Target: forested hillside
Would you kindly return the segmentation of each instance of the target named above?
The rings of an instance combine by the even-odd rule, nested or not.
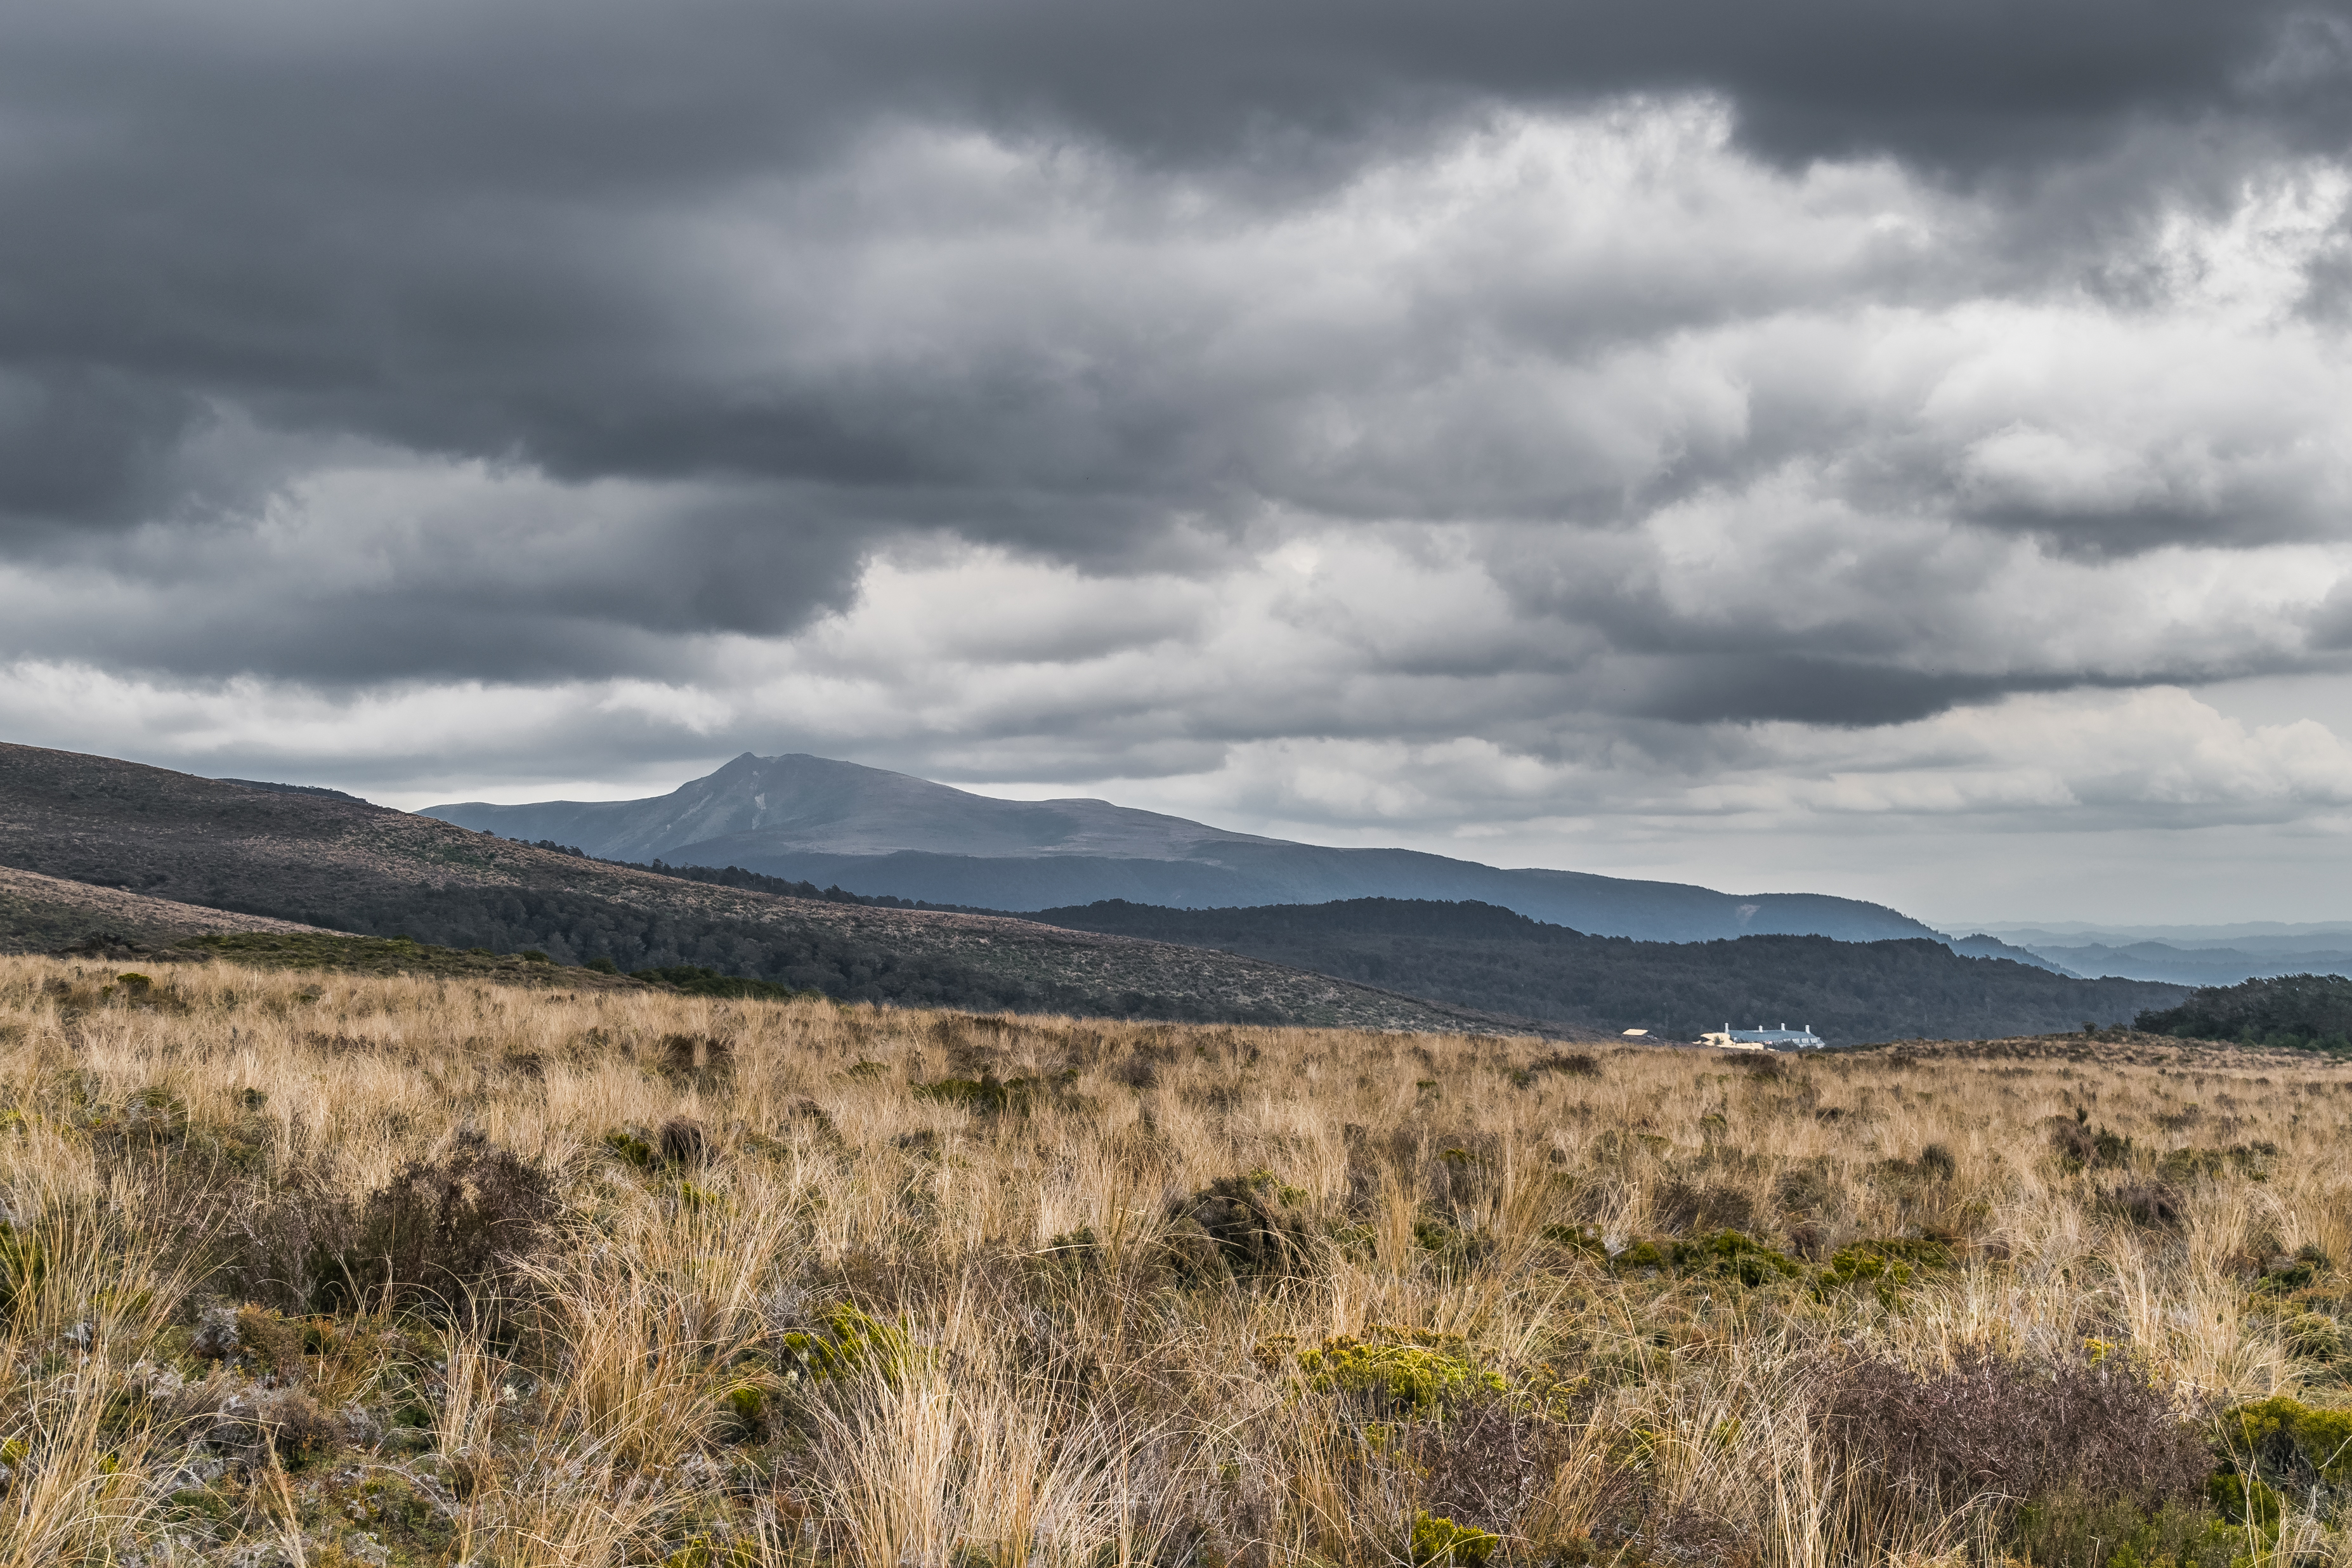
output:
[[[1642,1028],[1685,1039],[1726,1024],[1808,1024],[1833,1045],[1915,1037],[1969,1038],[2035,1034],[2127,1020],[2143,1009],[2178,1004],[2183,988],[2143,982],[2072,979],[2012,961],[1963,957],[1927,939],[1853,943],[1810,936],[1758,936],[1688,944],[1591,936],[1482,903],[1369,899],[1330,903],[1204,910],[1171,910],[1111,901],[1038,912],[1031,918],[1076,929],[1209,946],[1422,996],[1591,1028]]]
[[[2234,986],[2199,988],[2179,1006],[2140,1015],[2137,1028],[2178,1037],[2326,1051],[2337,1054],[2352,1053],[2352,980],[2336,974],[2303,974],[2252,979]]]

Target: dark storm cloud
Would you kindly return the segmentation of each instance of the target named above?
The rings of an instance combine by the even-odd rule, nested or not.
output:
[[[1816,3],[1208,5],[1113,8],[1070,0],[801,5],[72,7],[0,24],[0,542],[37,582],[8,601],[0,655],[354,686],[383,679],[693,679],[709,634],[774,639],[850,605],[872,551],[927,536],[971,540],[1099,573],[1230,569],[1309,521],[1530,524],[1488,563],[1519,585],[1529,620],[1499,652],[1455,627],[1398,657],[1398,672],[1600,670],[1581,700],[1634,718],[1883,723],[2006,691],[2252,665],[2234,643],[2168,665],[2055,637],[1937,660],[1991,558],[1924,544],[1917,563],[1864,537],[1922,512],[2082,559],[2330,534],[2341,514],[2323,426],[2252,400],[2242,428],[2206,409],[2089,426],[2105,387],[2038,396],[2032,376],[1958,408],[1934,387],[1934,323],[1891,351],[1838,319],[1947,312],[1987,300],[2169,298],[2178,270],[2130,271],[2162,196],[2229,211],[2251,171],[2344,149],[2352,5]],[[1418,168],[1523,113],[1602,113],[1642,94],[1727,102],[1732,150],[1681,126],[1660,163],[1762,159],[1778,185],[1698,210],[1681,243],[1552,244],[1496,203],[1454,226],[1435,218],[1452,189]],[[1756,658],[1726,651],[1719,612],[1674,593],[1676,520],[1804,475],[1750,509],[1821,515],[1746,552],[1744,576],[1820,602],[1802,624],[1740,623]],[[1306,729],[1371,729],[1393,711],[1378,694],[1337,716],[1310,693],[1269,712]],[[1928,239],[1867,237],[1882,208],[1934,227]],[[1383,200],[1414,245],[1374,261]],[[1350,201],[1365,210],[1325,233],[1284,237]],[[1753,203],[1837,207],[1817,225]],[[2215,384],[2276,386],[2260,365]],[[1674,222],[1672,199],[1625,224]]]
[[[255,526],[226,520],[51,547],[42,594],[6,609],[11,636],[40,652],[200,678],[281,669],[335,685],[483,676],[524,682],[626,677],[667,679],[703,668],[690,646],[708,637],[763,637],[789,631],[851,591],[862,554],[876,542],[811,499],[771,487],[610,487],[562,493],[487,468],[446,477],[389,466],[339,478],[334,492],[311,497],[324,523],[303,517]]]
[[[1504,104],[1572,102],[1631,90],[1706,89],[1730,95],[1750,142],[1788,157],[1889,152],[1935,168],[2027,170],[2115,140],[2136,122],[2226,121],[2298,142],[2340,142],[2347,7],[2281,5],[1730,3],[1100,6],[1066,0],[1000,4],[417,6],[376,16],[338,8],[94,6],[16,18],[0,54],[8,226],[0,239],[0,350],[12,366],[127,378],[135,409],[58,384],[39,414],[0,411],[11,437],[54,448],[22,500],[72,516],[105,516],[110,495],[84,456],[169,438],[190,391],[237,398],[276,419],[466,455],[522,454],[566,476],[741,472],[867,484],[987,481],[1006,467],[1049,489],[1161,478],[1153,450],[1038,451],[1070,419],[1056,397],[1139,408],[1130,388],[1070,385],[1018,359],[730,385],[677,349],[697,279],[662,247],[664,221],[742,184],[818,169],[874,124],[898,117],[1053,137],[1287,190],[1422,136],[1432,121]]]

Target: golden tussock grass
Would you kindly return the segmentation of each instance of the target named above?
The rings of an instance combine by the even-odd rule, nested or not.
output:
[[[1539,1041],[1017,1018],[184,966],[141,984],[85,963],[0,959],[0,1270],[7,1376],[0,1399],[0,1563],[991,1565],[1727,1563],[2347,1561],[2338,1514],[2352,1479],[2223,1413],[2281,1395],[2324,1432],[2352,1361],[2342,1263],[2352,1252],[2352,1069],[2326,1061],[2151,1045],[1874,1053],[1760,1063],[1656,1047],[1564,1057]],[[2234,1458],[2258,1500],[2235,1508],[2205,1478]]]

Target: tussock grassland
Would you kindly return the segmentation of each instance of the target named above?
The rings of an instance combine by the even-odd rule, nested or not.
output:
[[[2352,1068],[2131,1039],[1755,1062],[1664,1048],[1570,1052],[1534,1040],[1097,1023],[185,966],[142,982],[86,963],[0,959],[0,1563],[1017,1565],[2003,1562],[2115,1565],[2345,1563],[2352,1484],[2344,1260],[2352,1251]]]

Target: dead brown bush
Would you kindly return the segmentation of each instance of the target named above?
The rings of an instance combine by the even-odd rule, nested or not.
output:
[[[2127,1497],[2146,1506],[2200,1495],[2213,1466],[2206,1440],[2168,1395],[2125,1363],[2039,1363],[1974,1351],[1948,1372],[1921,1373],[1885,1358],[1861,1358],[1832,1373],[1817,1420],[1840,1458],[1917,1505],[1950,1510],[1981,1498],[2003,1513],[2022,1501],[2070,1487],[2094,1498]]]

